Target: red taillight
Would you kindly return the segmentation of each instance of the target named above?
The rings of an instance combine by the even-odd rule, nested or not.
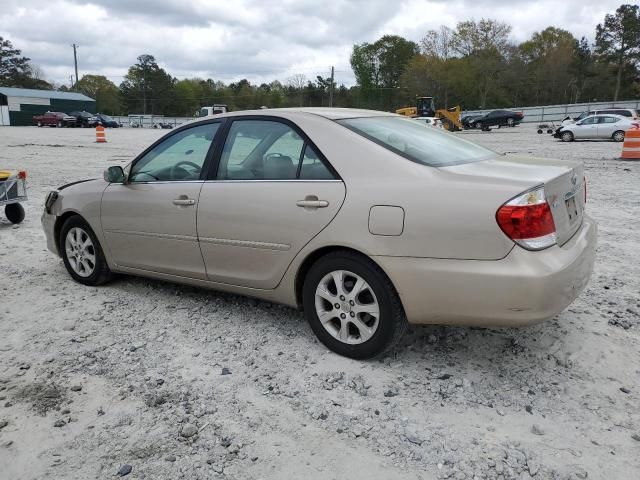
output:
[[[518,196],[500,207],[496,214],[497,223],[506,235],[524,248],[535,250],[543,249],[555,244],[555,225],[550,207],[546,200],[543,186]]]
[[[27,174],[26,171],[22,170],[18,172],[18,178],[24,180],[27,178]]]

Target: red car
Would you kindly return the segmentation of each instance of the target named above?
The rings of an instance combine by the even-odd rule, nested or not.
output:
[[[52,126],[61,128],[64,127],[74,127],[77,121],[75,117],[66,114],[62,112],[47,112],[42,115],[37,115],[33,116],[33,124],[39,127],[46,126]]]

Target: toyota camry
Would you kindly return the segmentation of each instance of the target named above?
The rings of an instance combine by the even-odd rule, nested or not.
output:
[[[136,156],[126,167],[110,166],[101,178],[76,182],[48,193],[42,220],[49,249],[61,257],[71,278],[84,285],[102,285],[116,274],[138,275],[252,296],[303,309],[314,333],[329,349],[352,358],[367,358],[387,350],[399,339],[408,324],[434,324],[522,326],[554,317],[574,300],[590,278],[595,256],[597,224],[585,213],[586,185],[582,163],[496,153],[453,134],[393,114],[363,110],[302,108],[225,113],[202,118],[173,130]]]

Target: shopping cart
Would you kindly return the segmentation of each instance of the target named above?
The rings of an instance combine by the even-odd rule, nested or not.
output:
[[[4,206],[5,215],[11,223],[17,224],[23,221],[25,217],[25,212],[20,202],[27,200],[26,183],[27,171],[20,171],[16,173],[5,170],[0,170],[0,206]]]

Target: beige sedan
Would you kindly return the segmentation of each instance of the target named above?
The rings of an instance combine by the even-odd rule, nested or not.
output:
[[[573,301],[589,280],[595,257],[596,225],[584,212],[587,192],[581,163],[500,155],[457,136],[390,113],[347,109],[285,109],[230,113],[207,117],[173,130],[141,153],[127,167],[111,166],[102,178],[68,184],[48,194],[42,219],[49,249],[61,256],[71,277],[84,285],[101,285],[117,273],[144,276],[242,294],[303,308],[315,335],[329,348],[347,357],[366,358],[386,350],[400,337],[407,324],[524,325],[553,317]]]

